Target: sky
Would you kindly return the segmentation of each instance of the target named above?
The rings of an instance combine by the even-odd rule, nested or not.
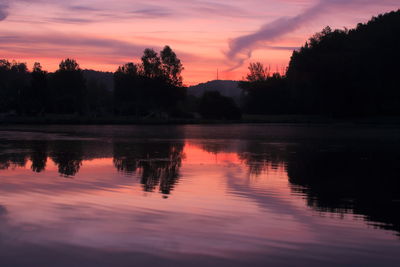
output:
[[[288,64],[293,50],[302,46],[310,36],[329,25],[333,28],[353,28],[360,22],[366,22],[373,16],[400,8],[399,0],[228,0],[121,0],[117,1],[99,0],[0,0],[0,58],[25,62],[30,66],[38,60],[47,71],[54,71],[62,59],[69,57],[76,59],[82,68],[106,71],[115,71],[119,65],[129,62],[138,62],[145,48],[152,48],[158,51],[165,45],[171,46],[183,63],[185,68],[183,75],[185,84],[190,85],[216,79],[218,69],[219,79],[240,80],[246,75],[248,63],[258,61],[276,71],[282,72]]]

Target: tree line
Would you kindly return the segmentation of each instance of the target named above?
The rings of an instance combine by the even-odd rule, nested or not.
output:
[[[86,80],[83,72],[76,60],[68,58],[60,62],[58,70],[53,73],[45,72],[40,63],[35,63],[31,71],[29,71],[26,63],[12,62],[4,59],[0,61],[0,113],[14,112],[19,115],[64,114],[93,115],[102,115],[107,114],[144,116],[154,114],[166,113],[171,114],[179,112],[186,95],[186,90],[182,83],[181,73],[184,68],[180,60],[175,53],[168,45],[159,54],[152,49],[145,50],[140,63],[128,63],[120,66],[113,75],[114,81],[114,87],[111,91],[102,83],[94,79]]]
[[[400,44],[400,10],[373,17],[367,24],[358,24],[356,29],[332,30],[329,26],[313,36],[298,50],[294,51],[285,76],[276,73],[272,74],[260,63],[251,63],[249,67],[249,74],[246,81],[239,83],[244,92],[243,108],[246,113],[261,114],[316,114],[328,116],[360,116],[383,115],[400,115],[400,90],[399,69],[400,55],[398,51]]]

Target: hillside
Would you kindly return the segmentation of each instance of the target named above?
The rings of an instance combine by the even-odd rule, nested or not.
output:
[[[221,93],[222,95],[234,98],[234,99],[238,99],[239,98],[241,94],[241,90],[238,85],[238,81],[224,80],[214,80],[205,83],[201,83],[197,85],[188,87],[188,91],[187,91],[189,95],[199,96],[203,95],[204,92],[209,91],[217,91]]]
[[[298,112],[318,114],[341,115],[400,115],[400,94],[399,69],[400,55],[398,51],[400,46],[400,10],[373,17],[368,23],[360,23],[352,30],[333,30],[327,26],[322,32],[316,34],[299,50],[294,52],[291,58],[287,74],[292,94],[292,101]]]

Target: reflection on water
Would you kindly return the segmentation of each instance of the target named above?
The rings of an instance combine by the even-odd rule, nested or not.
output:
[[[303,193],[307,198],[307,204],[318,210],[339,213],[344,213],[348,212],[365,215],[367,220],[373,225],[387,229],[395,230],[400,233],[400,185],[400,154],[397,147],[388,148],[376,147],[369,145],[362,147],[355,145],[321,149],[322,145],[318,147],[301,147],[296,150],[297,153],[288,158],[288,172],[289,180],[293,186],[294,190]]]
[[[195,266],[264,266],[268,264],[275,266],[325,266],[350,265],[393,266],[399,264],[400,232],[400,155],[399,130],[395,128],[296,126],[233,125],[229,126],[66,127],[7,127],[0,132],[0,263],[5,266],[150,266],[162,264],[168,266],[186,265]]]
[[[114,147],[113,162],[118,171],[124,172],[128,175],[139,173],[141,177],[141,182],[143,185],[145,191],[154,191],[158,186],[161,193],[168,194],[172,190],[179,176],[179,170],[182,162],[184,145],[183,141],[174,143],[170,142],[143,142],[133,143],[128,141],[122,142],[116,141],[113,145]]]

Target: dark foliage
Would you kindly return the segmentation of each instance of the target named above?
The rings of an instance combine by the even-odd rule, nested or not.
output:
[[[122,66],[113,74],[81,69],[75,59],[66,59],[61,62],[58,70],[53,73],[48,73],[42,70],[40,63],[35,63],[30,73],[27,68],[25,63],[11,62],[4,60],[0,60],[0,113],[11,115],[22,115],[37,116],[45,114],[68,114],[98,116],[118,114],[119,115],[157,116],[162,114],[169,115],[184,114],[182,109],[186,94],[186,90],[183,86],[181,73],[183,69],[182,63],[170,47],[166,46],[159,55],[152,49],[145,49],[141,64],[128,63]]]
[[[228,120],[237,119],[241,119],[241,111],[237,106],[232,98],[227,97],[223,96],[218,92],[214,91],[204,93],[200,100],[199,107],[199,111],[202,117],[206,119],[230,119]]]
[[[86,83],[83,76],[82,71],[76,61],[72,59],[66,59],[61,62],[57,71],[53,74],[49,76],[50,94],[52,104],[49,110],[54,113],[65,114],[83,114],[86,110]]]
[[[398,75],[400,56],[397,50],[400,45],[400,10],[375,17],[366,24],[360,24],[353,30],[333,30],[328,27],[316,34],[298,51],[294,51],[285,77],[275,74],[271,76],[269,70],[260,63],[254,63],[250,64],[246,82],[241,82],[240,86],[244,92],[243,99],[243,108],[245,113],[260,114],[282,114],[287,113],[312,114],[336,116],[400,115],[400,80]]]
[[[278,73],[275,73],[271,76],[260,73],[254,75],[250,69],[250,73],[247,77],[248,81],[239,82],[239,86],[243,89],[242,104],[244,112],[251,114],[283,114],[290,113],[291,111],[289,92],[286,79]],[[259,63],[256,65],[263,69],[263,65]]]
[[[0,60],[0,112],[10,112],[12,111],[21,114],[23,111],[23,105],[22,101],[24,93],[26,92],[29,85],[29,75],[26,64],[22,63],[12,62],[5,60]]]
[[[153,49],[145,49],[141,64],[128,63],[118,68],[114,76],[115,87],[114,91],[115,109],[117,114],[126,115],[153,115],[158,116],[163,113],[172,114],[182,104],[186,96],[186,90],[182,85],[182,78],[180,74],[183,69],[182,64],[170,47],[166,46],[161,52],[161,59]]]
[[[294,51],[287,72],[287,77],[290,84],[292,97],[298,112],[315,114],[338,115],[383,115],[400,114],[400,81],[398,76],[400,57],[398,50],[400,46],[400,10],[375,17],[366,24],[360,24],[353,30],[332,30],[328,27],[321,32],[315,35],[298,51]]]
[[[32,70],[31,75],[31,81],[30,85],[27,89],[24,96],[23,95],[24,106],[26,113],[30,115],[33,114],[41,114],[45,112],[49,107],[50,103],[48,86],[47,79],[47,72],[43,70],[40,63],[35,63]]]

